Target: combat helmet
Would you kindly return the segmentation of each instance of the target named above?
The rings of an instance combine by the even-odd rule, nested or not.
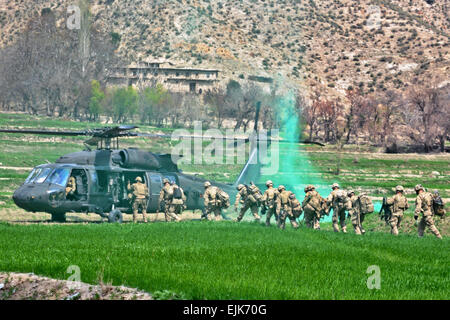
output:
[[[285,186],[281,185],[279,186],[278,187],[278,191],[281,192],[283,190],[285,190]]]
[[[268,188],[270,185],[273,185],[273,182],[271,180],[267,180],[265,184]]]
[[[289,199],[293,200],[294,198],[295,200],[295,195],[296,194],[292,193],[289,195]]]
[[[397,187],[396,185],[395,191],[398,192],[404,192],[404,190],[403,186],[399,185]]]
[[[237,187],[237,191],[238,189],[239,191],[244,188],[244,185],[243,184],[239,184]]]
[[[424,187],[420,184],[418,184],[415,186],[415,190],[417,193],[420,189],[421,190],[425,191]]]
[[[170,181],[166,178],[164,179],[163,180],[163,184],[169,183],[170,185]]]
[[[206,188],[211,186],[211,183],[209,181],[205,181],[204,186]]]
[[[350,189],[349,191],[348,189],[347,196],[349,196],[352,194],[355,194],[354,190]]]
[[[142,182],[142,178],[139,176],[135,178],[135,181],[138,182]]]
[[[340,188],[339,184],[338,183],[334,183],[332,186],[332,189],[339,188]]]

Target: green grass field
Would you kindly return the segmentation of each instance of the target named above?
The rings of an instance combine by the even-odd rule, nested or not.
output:
[[[112,225],[106,224],[72,225],[16,225],[0,224],[0,270],[30,272],[55,278],[66,279],[70,276],[65,272],[70,265],[80,266],[82,282],[97,283],[99,278],[114,285],[124,284],[151,292],[163,290],[169,290],[187,298],[200,299],[448,299],[450,290],[449,266],[450,256],[450,243],[448,239],[442,241],[429,237],[424,240],[404,235],[394,240],[389,234],[373,233],[363,237],[302,229],[296,231],[290,228],[284,231],[249,223],[236,224],[231,222],[196,222]],[[368,289],[366,283],[369,276],[366,272],[370,265],[379,265],[381,278],[381,289]]]
[[[442,242],[427,232],[424,239],[417,239],[417,228],[412,217],[415,184],[420,183],[430,189],[438,189],[444,199],[450,198],[450,156],[446,154],[420,155],[390,155],[376,152],[369,147],[345,146],[340,175],[335,175],[337,153],[334,146],[302,146],[303,155],[293,159],[294,169],[285,167],[282,162],[275,183],[313,181],[319,185],[323,197],[328,195],[330,185],[337,180],[346,189],[351,188],[378,198],[391,195],[396,185],[401,184],[406,188],[411,208],[407,211],[400,236],[395,238],[389,234],[389,227],[374,214],[367,217],[363,227],[369,232],[363,237],[354,235],[350,222],[348,226],[349,235],[331,233],[331,223],[323,223],[319,232],[303,228],[296,231],[289,227],[283,231],[248,222],[243,223],[186,221],[178,224],[164,223],[111,225],[106,223],[79,223],[84,220],[71,218],[67,224],[47,224],[48,215],[40,213],[28,214],[17,208],[11,198],[13,192],[25,179],[31,167],[56,159],[63,154],[83,150],[82,137],[70,138],[0,134],[0,145],[3,151],[0,155],[0,222],[0,265],[0,271],[29,272],[66,280],[70,275],[65,272],[70,265],[80,266],[82,281],[95,284],[100,281],[139,288],[151,292],[170,290],[185,298],[204,299],[448,299],[450,290],[449,264],[450,252],[449,240],[450,228],[448,219],[435,221],[444,238]],[[84,123],[12,114],[0,114],[0,127],[53,128],[75,130],[106,126],[98,123]],[[234,182],[243,165],[207,166],[190,163],[179,166],[186,172],[196,173],[208,179],[224,182]],[[156,152],[169,152],[174,143],[167,139],[139,139],[123,139],[122,147],[133,146]],[[369,290],[365,284],[370,275],[365,272],[370,265],[379,265],[381,272],[381,290]],[[141,131],[169,133],[169,129],[143,127]],[[296,190],[299,200],[303,200],[303,190]],[[291,151],[281,148],[282,157]]]

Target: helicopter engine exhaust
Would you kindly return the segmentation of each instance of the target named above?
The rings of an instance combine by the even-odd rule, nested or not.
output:
[[[157,170],[161,168],[161,164],[159,160],[155,154],[137,149],[130,148],[128,149],[124,149],[119,152],[120,159],[119,162],[120,166],[127,168],[138,168],[150,170]]]

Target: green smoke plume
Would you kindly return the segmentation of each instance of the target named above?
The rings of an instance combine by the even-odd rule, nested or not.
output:
[[[287,92],[275,99],[274,104],[279,118],[280,128],[280,137],[292,143],[280,143],[279,148],[279,168],[277,173],[272,175],[262,175],[259,182],[261,184],[270,179],[274,182],[275,187],[279,185],[285,185],[287,189],[295,193],[300,202],[305,196],[304,189],[306,185],[311,184],[315,186],[317,191],[324,197],[328,196],[331,189],[328,182],[322,180],[319,172],[315,169],[314,165],[309,159],[307,153],[303,148],[304,146],[297,143],[301,134],[301,125],[298,111],[296,109],[296,96],[292,90],[288,90]],[[332,217],[328,216],[324,220],[330,221]]]

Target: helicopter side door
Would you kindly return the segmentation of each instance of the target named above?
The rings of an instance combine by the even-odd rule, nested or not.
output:
[[[159,199],[159,195],[162,188],[162,177],[158,174],[151,173],[147,172],[147,177],[149,192],[150,193],[149,197],[149,201],[147,209],[148,212],[156,212],[158,204]]]

